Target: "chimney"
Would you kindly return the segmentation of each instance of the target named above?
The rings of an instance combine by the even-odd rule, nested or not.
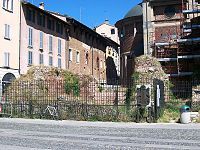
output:
[[[107,18],[105,21],[105,24],[109,24],[109,20]]]
[[[39,7],[40,9],[44,10],[44,2],[41,2],[39,5]]]

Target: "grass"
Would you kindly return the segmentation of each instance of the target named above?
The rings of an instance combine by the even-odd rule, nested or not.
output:
[[[178,122],[180,117],[180,109],[181,105],[185,104],[180,101],[176,101],[176,102],[172,100],[173,101],[168,102],[165,104],[165,108],[164,108],[160,118],[159,118],[158,122],[161,122],[168,123],[172,121],[174,121]]]

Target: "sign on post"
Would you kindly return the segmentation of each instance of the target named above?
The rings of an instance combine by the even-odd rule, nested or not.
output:
[[[157,107],[160,107],[160,87],[161,86],[157,85],[157,89],[155,90],[157,90],[156,94],[158,95],[156,97],[157,101]]]
[[[150,87],[147,85],[137,85],[136,90],[137,97],[136,95],[137,104],[144,106],[145,106],[149,105],[150,101]]]

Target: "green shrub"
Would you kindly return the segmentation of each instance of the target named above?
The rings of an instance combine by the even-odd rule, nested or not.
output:
[[[104,88],[104,87],[100,85],[98,86],[99,92],[103,92]]]
[[[66,94],[74,93],[72,94],[75,96],[79,96],[80,94],[80,89],[79,78],[71,73],[67,72],[64,77],[65,82],[64,86]]]

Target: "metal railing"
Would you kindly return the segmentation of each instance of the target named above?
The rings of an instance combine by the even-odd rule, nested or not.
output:
[[[142,103],[146,99],[150,101],[148,104],[149,107],[145,104],[144,108],[151,108],[148,112],[143,114],[143,117],[149,117],[149,112],[151,113],[151,117],[160,116],[155,114],[157,107],[155,104],[158,98],[155,93],[156,89],[154,83],[154,79],[134,79],[122,85],[119,80],[114,80],[108,83],[113,83],[111,84],[104,83],[93,80],[94,81],[85,81],[75,85],[63,80],[28,81],[15,81],[5,90],[3,99],[0,104],[0,116],[15,117],[43,118],[46,119],[64,119],[87,120],[116,121],[136,121],[138,107],[143,105],[138,105],[139,99]],[[177,106],[187,102],[195,111],[199,111],[200,97],[200,81],[192,81],[186,80],[184,81],[175,81],[171,83],[167,81],[163,82],[164,89],[160,94],[162,98],[159,103],[167,104],[171,103],[172,105],[176,102]],[[151,89],[148,93],[141,96],[138,92],[137,88],[143,86],[141,85],[147,86]],[[162,105],[161,107],[163,108],[166,106]]]

